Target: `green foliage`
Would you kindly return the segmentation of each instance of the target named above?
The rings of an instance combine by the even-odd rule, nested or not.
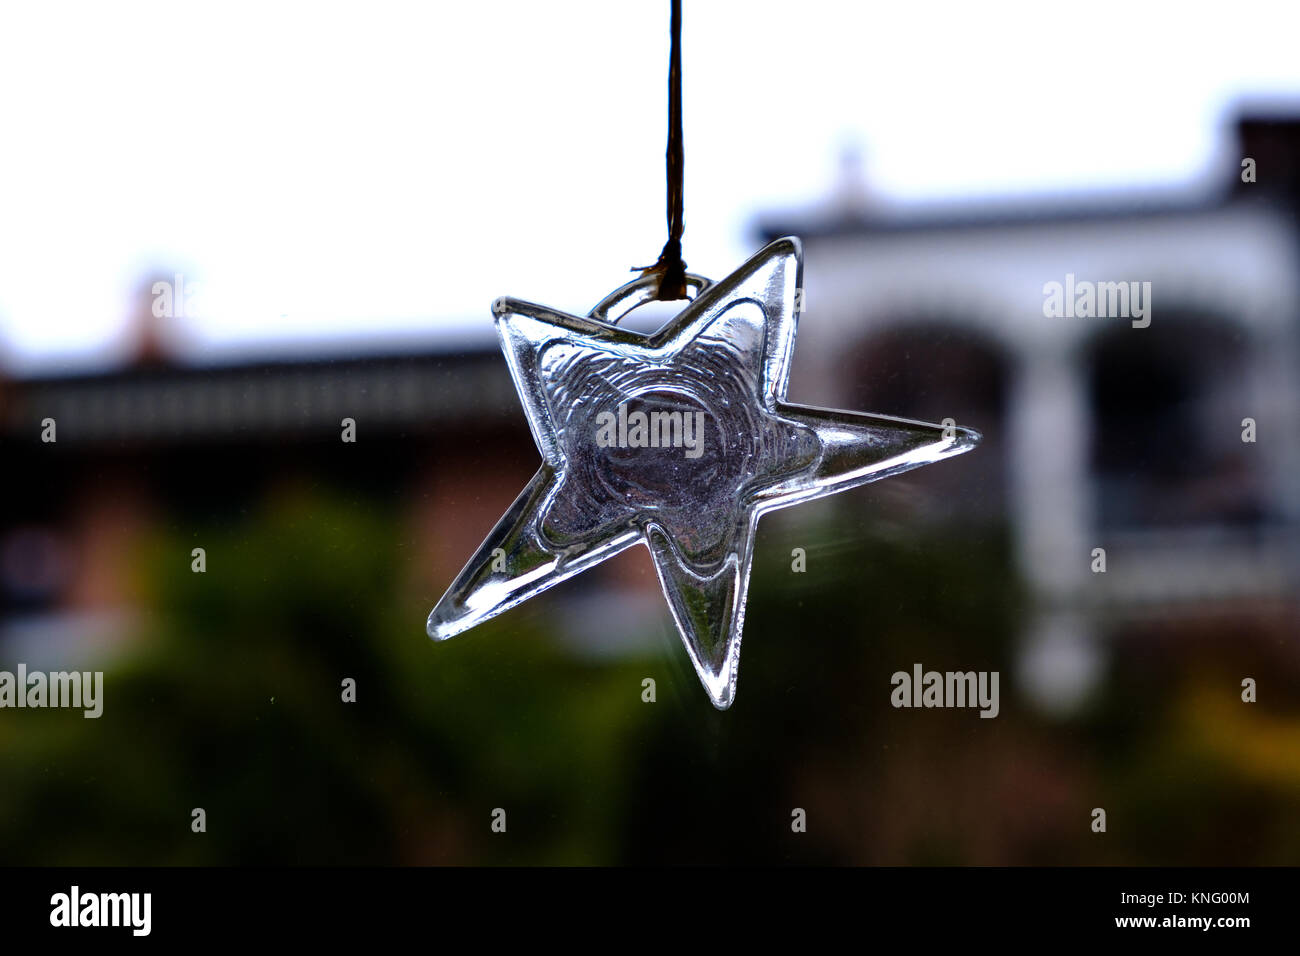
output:
[[[1004,537],[977,528],[876,536],[845,521],[871,524],[852,498],[819,528],[775,522],[759,530],[737,703],[725,714],[711,708],[662,609],[656,644],[635,643],[636,616],[608,621],[610,655],[594,656],[567,642],[558,612],[572,596],[602,587],[599,578],[574,581],[449,642],[434,644],[422,626],[436,595],[419,587],[395,512],[319,490],[281,494],[248,514],[158,537],[135,562],[143,593],[138,639],[106,666],[103,718],[88,721],[72,710],[0,715],[0,857],[10,864],[545,863],[1252,863],[1295,861],[1291,822],[1300,806],[1300,762],[1285,757],[1298,725],[1281,717],[1261,730],[1230,688],[1210,723],[1193,719],[1209,675],[1260,669],[1236,660],[1184,673],[1121,656],[1088,711],[1067,721],[1050,720],[1018,697],[1015,649],[1027,614]],[[893,709],[888,676],[920,662],[928,669],[999,670],[1003,710],[996,720],[980,720],[974,711]],[[791,528],[807,551],[808,572],[791,573]],[[1087,828],[1094,805],[1108,808],[1110,832],[1096,836]],[[207,573],[191,572],[189,551],[206,548]],[[790,832],[794,807],[807,810],[807,833]],[[207,833],[189,829],[194,807],[207,810]],[[657,680],[657,703],[640,700],[644,677]],[[491,814],[506,810],[508,833],[491,833]],[[357,703],[341,701],[343,679],[357,681]],[[1257,739],[1253,751],[1236,754],[1243,733]]]

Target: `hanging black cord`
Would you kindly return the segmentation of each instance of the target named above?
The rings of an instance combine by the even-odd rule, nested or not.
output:
[[[669,128],[666,154],[668,239],[656,263],[641,270],[643,275],[659,274],[659,282],[656,298],[662,302],[687,298],[685,263],[682,259],[681,239],[684,229],[683,209],[684,205],[684,158],[682,124],[681,59],[681,0],[671,0],[671,40],[668,85],[669,100],[668,111]]]

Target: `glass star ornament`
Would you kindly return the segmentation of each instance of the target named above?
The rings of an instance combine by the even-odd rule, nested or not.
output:
[[[429,615],[427,631],[436,641],[450,638],[639,543],[648,547],[674,621],[701,681],[717,709],[727,709],[734,698],[757,520],[767,512],[859,486],[970,450],[981,437],[970,429],[787,403],[787,381],[795,343],[802,261],[799,240],[785,237],[771,243],[717,284],[692,276],[696,296],[682,312],[652,335],[621,328],[607,317],[611,309],[645,300],[650,283],[639,279],[612,294],[585,318],[511,298],[498,299],[493,308],[502,347],[542,459],[542,465]]]

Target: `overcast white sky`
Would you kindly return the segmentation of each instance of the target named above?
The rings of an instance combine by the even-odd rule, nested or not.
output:
[[[14,371],[111,360],[140,281],[151,272],[181,273],[205,292],[201,319],[177,319],[196,358],[285,348],[344,351],[459,330],[490,335],[490,302],[503,293],[581,312],[655,257],[665,238],[663,169],[668,0],[479,0],[444,3],[172,3],[5,4],[0,13],[0,363]],[[756,211],[813,202],[827,190],[844,144],[863,146],[872,188],[890,202],[1194,182],[1222,161],[1219,123],[1236,97],[1300,98],[1299,6],[1292,1],[1243,5],[1108,3],[867,4],[830,0],[685,0],[686,257],[692,270],[719,278],[754,250],[748,227]]]

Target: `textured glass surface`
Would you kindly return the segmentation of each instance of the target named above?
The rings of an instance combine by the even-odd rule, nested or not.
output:
[[[544,463],[429,615],[428,633],[439,641],[453,636],[640,542],[649,548],[677,628],[714,706],[726,709],[734,699],[755,530],[761,514],[924,465],[973,448],[980,436],[970,429],[788,404],[785,395],[796,332],[802,253],[797,239],[773,241],[728,278],[704,289],[676,318],[651,335],[505,297],[494,306],[502,347]]]

